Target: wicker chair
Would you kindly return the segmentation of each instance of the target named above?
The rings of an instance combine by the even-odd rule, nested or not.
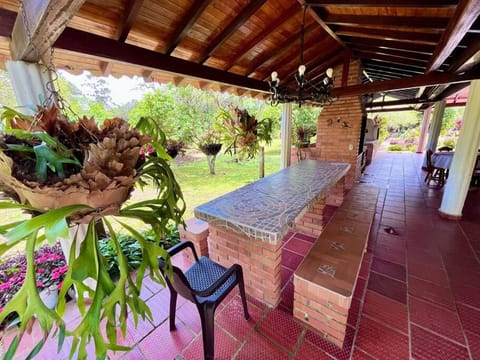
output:
[[[168,276],[164,260],[159,257],[159,265],[170,291],[170,331],[175,330],[176,299],[178,294],[196,305],[200,314],[202,329],[202,333],[204,352],[204,358],[209,360],[214,358],[214,313],[216,308],[235,286],[238,284],[243,305],[245,319],[248,320],[250,317],[247,306],[242,268],[237,264],[233,265],[228,269],[213,261],[206,257],[202,257],[199,259],[192,242],[188,241],[184,241],[167,250],[171,257],[188,247],[192,250],[196,262],[185,272],[173,265],[173,274],[172,278]]]
[[[433,152],[429,149],[426,154],[427,164],[427,173],[424,180],[429,186],[432,180],[437,182],[438,186],[442,186],[445,184],[446,174],[445,169],[443,168],[435,167],[433,164],[432,160],[432,156]]]

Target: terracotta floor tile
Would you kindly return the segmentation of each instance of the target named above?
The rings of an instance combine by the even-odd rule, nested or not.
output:
[[[405,265],[406,260],[405,259],[405,250],[396,249],[391,246],[381,245],[377,244],[373,252],[375,256],[384,260],[392,262],[401,265]]]
[[[355,331],[351,326],[347,326],[345,338],[344,343],[342,349],[324,339],[318,334],[309,330],[305,334],[304,338],[329,354],[335,359],[341,360],[345,360],[350,359],[352,350]]]
[[[369,277],[368,288],[369,289],[403,304],[406,304],[406,284],[397,280],[391,279],[376,273],[372,272]]]
[[[235,358],[239,360],[256,360],[260,359],[265,360],[285,360],[289,359],[289,355],[283,350],[265,337],[257,332],[254,332],[252,336],[248,339],[239,352]]]
[[[283,249],[282,252],[282,266],[284,266],[292,270],[296,270],[299,265],[303,259],[305,257],[288,250]]]
[[[469,358],[468,353],[466,348],[427,331],[419,327],[412,324],[411,327],[411,337],[412,355],[415,359],[422,360],[468,360]]]
[[[218,325],[230,333],[230,334],[241,342],[243,342],[262,317],[263,311],[248,301],[247,302],[250,318],[249,320],[245,320],[244,316],[243,307],[240,297],[238,296],[225,306],[221,311],[217,311],[216,321]]]
[[[462,304],[457,304],[458,313],[460,317],[461,322],[464,328],[465,329],[478,335],[480,335],[480,309],[473,308]]]
[[[415,277],[432,283],[438,286],[445,287],[449,286],[447,274],[445,270],[434,265],[433,266],[428,263],[412,262],[409,258],[407,269],[408,275],[415,276]]]
[[[180,322],[176,324],[176,330],[171,332],[169,330],[168,322],[165,322],[157,328],[139,343],[139,347],[146,359],[150,360],[165,359],[174,359],[177,355],[182,353],[183,349],[193,340],[194,334]]]
[[[354,291],[353,297],[358,299],[362,301],[366,288],[367,281],[365,279],[359,278],[358,277],[357,282]]]
[[[406,305],[403,304],[370,290],[367,291],[363,306],[363,313],[373,318],[377,321],[395,329],[405,334],[408,334],[408,314]]]
[[[443,306],[452,311],[456,310],[455,302],[450,287],[442,287],[434,284],[430,282],[425,281],[409,275],[408,284],[408,293],[418,298]]]
[[[467,331],[465,331],[471,355],[473,360],[480,360],[480,335]]]
[[[162,291],[158,293],[153,296],[146,302],[150,309],[152,313],[153,318],[152,322],[154,326],[158,326],[167,319],[169,315],[170,299],[170,294],[169,290],[165,290],[167,291]],[[185,301],[179,301],[181,296],[178,296],[177,301],[177,310]]]
[[[228,334],[222,329],[218,327],[215,327],[214,345],[214,349],[215,353],[214,358],[220,360],[229,360],[233,358],[233,357],[240,347],[241,343]],[[204,358],[203,341],[202,336],[200,335],[195,338],[195,339],[186,349],[182,354],[185,360],[201,360]]]
[[[465,341],[459,317],[456,312],[451,311],[442,307],[411,296],[409,296],[409,305],[410,321],[435,333],[442,335],[464,345]]]
[[[284,287],[291,278],[292,280],[292,277],[294,272],[295,271],[285,266],[281,266],[281,288],[283,289]]]
[[[375,360],[375,358],[371,356],[357,347],[355,347],[352,356],[352,360]]]
[[[314,360],[312,359],[319,360],[331,360],[332,358],[324,352],[324,351],[307,341],[303,341],[300,345],[293,359],[298,360],[303,360],[307,359]]]
[[[295,238],[296,238],[307,241],[313,243],[317,240],[317,237],[315,237],[299,233],[295,233]]]
[[[287,351],[292,351],[294,346],[297,342],[303,328],[295,321],[290,313],[280,307],[269,311],[259,326],[258,331],[282,346]]]
[[[360,313],[360,308],[362,303],[360,299],[354,298],[353,297],[348,314],[347,323],[348,324],[355,328],[358,322]]]
[[[392,360],[397,359],[405,360],[409,358],[408,337],[377,322],[362,315],[355,344],[357,347],[378,359]]]
[[[474,287],[457,284],[452,284],[452,291],[456,302],[461,303],[480,309],[480,292],[478,288]]]
[[[378,258],[374,257],[374,259],[371,266],[371,270],[381,274],[395,279],[401,281],[406,282],[406,270],[404,266],[397,264]]]
[[[188,328],[196,335],[201,334],[201,321],[199,312],[195,304],[189,301],[177,309],[176,315],[177,321],[182,321],[185,325]],[[216,314],[217,314],[219,309],[217,309]]]
[[[143,360],[144,358],[143,354],[136,345],[130,351],[126,352],[118,352],[112,353],[114,352],[109,352],[107,356],[108,360]]]
[[[313,245],[312,242],[300,239],[296,237],[294,237],[288,241],[284,246],[283,248],[301,255],[305,256],[309,251]]]
[[[286,285],[282,291],[281,296],[281,300],[280,305],[284,307],[284,308],[288,310],[288,312],[293,314],[294,291],[294,289],[293,280],[290,280]]]

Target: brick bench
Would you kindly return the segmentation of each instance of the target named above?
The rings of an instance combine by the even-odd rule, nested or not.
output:
[[[294,274],[294,306],[293,313],[295,318],[339,347],[343,346],[346,330],[348,313],[363,257],[367,245],[370,229],[374,218],[379,189],[370,186],[358,185],[352,189],[343,203],[326,226],[320,236]]]

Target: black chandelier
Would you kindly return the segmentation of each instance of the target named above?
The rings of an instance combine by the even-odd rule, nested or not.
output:
[[[315,84],[307,79],[306,74],[306,67],[304,64],[304,48],[305,26],[306,5],[304,7],[301,32],[300,60],[300,64],[295,75],[295,79],[298,85],[296,91],[293,91],[289,88],[280,86],[280,80],[276,71],[273,71],[271,75],[271,80],[269,83],[271,93],[270,102],[273,106],[283,103],[296,102],[301,107],[302,103],[309,102],[317,104],[321,106],[332,103],[335,99],[331,95],[331,91],[333,87],[333,68],[328,68],[325,73],[325,76],[321,82]]]

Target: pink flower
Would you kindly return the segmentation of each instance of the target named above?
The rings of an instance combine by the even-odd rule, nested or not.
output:
[[[60,291],[63,285],[63,282],[61,282],[57,285],[57,289]]]
[[[42,281],[37,281],[36,284],[37,287],[44,287],[45,286]]]
[[[36,272],[39,274],[41,274],[45,272],[47,270],[44,268],[38,268]]]
[[[9,289],[12,284],[11,283],[7,281],[7,282],[0,284],[0,290],[5,290]]]

